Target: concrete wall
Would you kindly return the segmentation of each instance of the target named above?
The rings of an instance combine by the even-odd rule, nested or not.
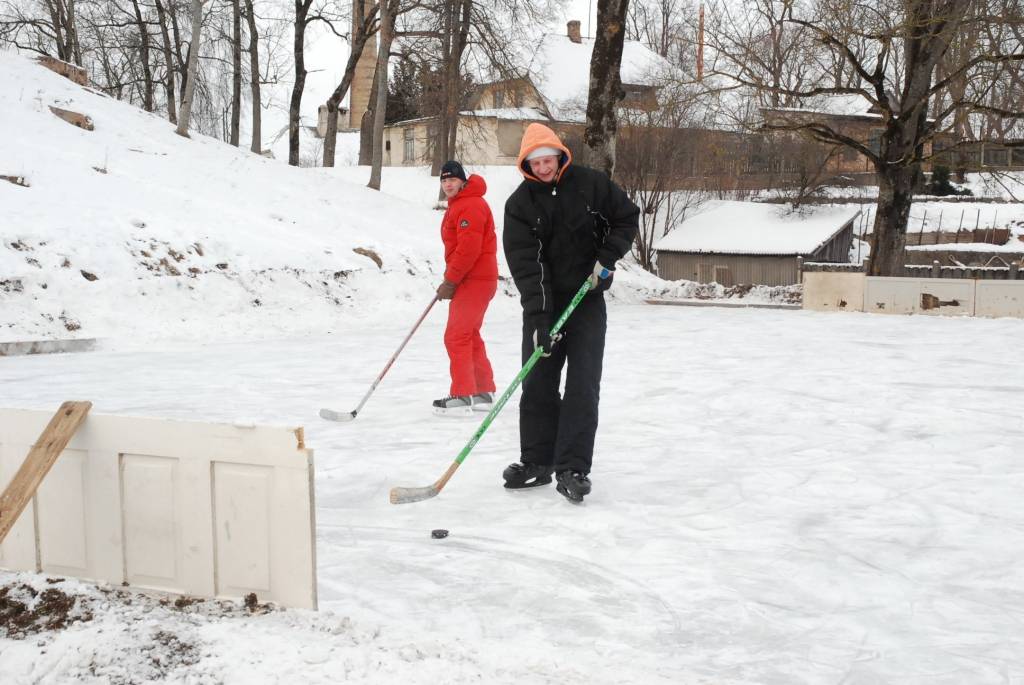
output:
[[[815,271],[808,271],[803,274],[804,281],[803,308],[816,311],[858,311],[886,314],[961,315],[993,317],[1024,317],[1024,280],[993,280],[926,278],[867,277],[862,273]]]
[[[293,429],[145,419],[90,414],[42,483],[36,495],[0,547],[0,568],[58,574],[114,584],[126,583],[141,588],[206,597],[241,598],[254,591],[259,599],[293,607],[316,608],[315,532],[312,451],[304,448]],[[0,485],[7,485],[50,419],[52,412],[0,409]]]
[[[876,277],[866,277],[865,282],[864,311],[873,313],[896,314],[973,315],[975,281],[971,280],[952,279]]]
[[[998,317],[1007,316],[1024,318],[1024,281],[976,281],[975,316]]]
[[[815,311],[864,311],[865,274],[858,272],[847,273],[810,271],[803,274],[803,308]]]

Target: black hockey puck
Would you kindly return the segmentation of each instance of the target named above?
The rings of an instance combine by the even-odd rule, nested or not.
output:
[[[448,536],[449,531],[445,529],[435,529],[430,532],[433,539],[442,539]]]

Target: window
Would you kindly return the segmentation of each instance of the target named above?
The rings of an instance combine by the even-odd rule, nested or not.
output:
[[[514,159],[518,156],[522,137],[524,132],[522,123],[514,120],[499,120],[497,123],[497,136],[499,149],[499,153],[503,156]]]
[[[1011,148],[1011,157],[1012,159],[1011,164],[1016,167],[1024,166],[1024,148]]]
[[[992,167],[1004,167],[1008,166],[1008,150],[1004,148],[990,148],[986,147],[984,150],[984,165]]]
[[[415,161],[415,147],[414,128],[405,128],[403,131],[404,140],[403,138],[403,162]]]
[[[504,107],[504,97],[505,93],[501,90],[495,90],[493,93],[493,108],[500,109]]]

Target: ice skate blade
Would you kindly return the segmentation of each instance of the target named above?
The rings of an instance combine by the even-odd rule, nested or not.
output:
[[[472,407],[444,408],[434,407],[433,410],[434,415],[446,418],[465,418],[474,416]]]
[[[584,500],[584,495],[575,495],[568,490],[567,488],[560,484],[556,486],[557,492],[565,497],[570,502],[577,505],[582,504]]]
[[[510,490],[518,490],[529,489],[550,484],[552,481],[552,476],[542,476],[536,478],[522,484],[511,484],[507,482],[504,483],[504,488]]]

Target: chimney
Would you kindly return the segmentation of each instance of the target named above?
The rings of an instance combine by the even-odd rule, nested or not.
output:
[[[572,20],[567,23],[567,35],[572,42],[577,43],[581,43],[582,41],[580,31],[581,24],[579,20]]]

